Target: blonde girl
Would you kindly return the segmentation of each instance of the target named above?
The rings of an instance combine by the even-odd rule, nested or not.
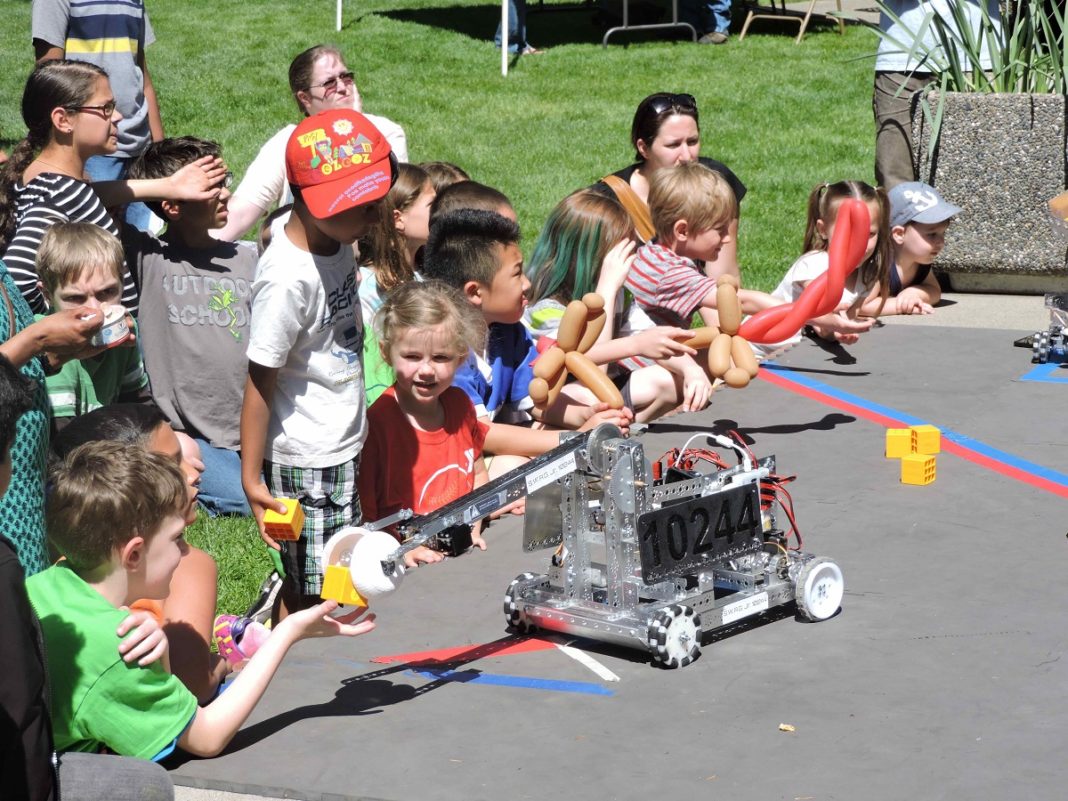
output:
[[[358,487],[364,520],[375,521],[408,507],[418,514],[430,512],[487,482],[487,469],[481,453],[488,427],[478,421],[473,404],[464,391],[451,386],[455,372],[471,351],[482,352],[487,327],[481,313],[457,290],[440,281],[406,282],[389,293],[375,318],[375,329],[382,356],[395,373],[395,381],[368,410],[368,437],[362,452]],[[441,556],[424,550],[412,554],[422,561],[436,561]],[[478,525],[472,532],[474,545],[486,549]]]
[[[829,269],[828,250],[840,206],[845,199],[851,198],[863,201],[869,210],[870,224],[864,261],[846,280],[843,295],[837,310],[807,323],[818,336],[848,344],[856,342],[860,334],[869,330],[887,297],[888,273],[892,261],[889,219],[889,204],[885,192],[860,181],[847,180],[831,184],[824,183],[815,187],[809,197],[807,222],[802,255],[790,268],[771,296],[784,302],[795,301],[808,283]],[[857,317],[862,313],[871,317]]]

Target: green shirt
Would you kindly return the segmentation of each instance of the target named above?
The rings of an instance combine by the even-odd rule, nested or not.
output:
[[[184,732],[198,710],[195,696],[157,662],[145,667],[123,662],[118,652],[119,638],[115,632],[128,613],[114,607],[63,562],[27,579],[27,591],[42,628],[51,693],[51,713],[56,751],[97,752],[103,745],[116,754],[158,760],[171,753],[178,737]]]
[[[46,388],[52,407],[54,417],[61,418],[79,416],[114,402],[124,395],[134,395],[148,386],[148,378],[144,370],[139,347],[121,345],[106,350],[92,358],[66,361],[59,372],[46,378]],[[42,319],[43,315],[37,315],[35,319]],[[136,324],[132,330],[136,333]]]

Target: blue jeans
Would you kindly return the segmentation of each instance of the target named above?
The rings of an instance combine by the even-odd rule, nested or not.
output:
[[[87,161],[85,167],[86,174],[94,182],[125,179],[129,160],[112,155],[99,155],[90,157]],[[126,223],[142,231],[148,232],[152,214],[151,210],[142,202],[126,204],[124,216]]]
[[[679,7],[679,13],[680,21],[690,23],[700,35],[712,32],[729,33],[731,18],[731,0],[681,0]]]
[[[526,38],[526,0],[509,0],[509,27],[508,36],[509,40],[508,53],[518,53],[528,46]],[[502,30],[499,22],[494,39],[495,46],[499,48],[502,43]]]
[[[205,466],[200,482],[198,501],[210,516],[229,515],[250,515],[251,511],[241,484],[241,464],[239,452],[214,447],[204,439],[194,438],[201,450],[201,458]]]

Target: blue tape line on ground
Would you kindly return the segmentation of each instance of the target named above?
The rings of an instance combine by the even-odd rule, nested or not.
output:
[[[791,381],[839,400],[902,422],[908,425],[935,425],[930,422],[895,409],[875,403],[864,398],[842,391],[783,366],[769,363],[762,366],[779,374]],[[1032,462],[993,447],[967,436],[939,426],[942,436],[960,446],[971,450],[981,455],[1063,486],[1068,486],[1068,475]]]
[[[518,676],[485,673],[476,671],[427,670],[411,670],[409,674],[433,680],[441,680],[475,684],[484,684],[550,691],[608,696],[614,695],[614,691],[597,684],[586,682],[561,681]]]
[[[1025,381],[1054,383],[1068,383],[1068,369],[1064,369],[1060,363],[1048,362],[1046,363],[1037,365],[1028,372],[1021,376],[1020,380]]]

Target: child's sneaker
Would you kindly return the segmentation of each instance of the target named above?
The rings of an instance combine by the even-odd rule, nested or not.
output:
[[[214,638],[218,652],[230,664],[234,666],[253,656],[271,632],[261,623],[233,615],[220,615],[215,618],[213,629]]]

